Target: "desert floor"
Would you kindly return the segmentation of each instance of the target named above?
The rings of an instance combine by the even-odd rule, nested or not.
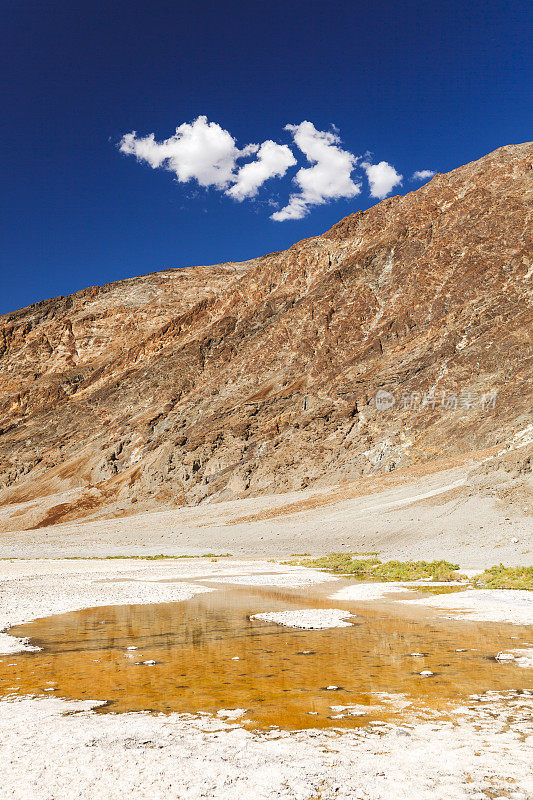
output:
[[[514,689],[502,693],[490,686],[437,714],[408,710],[396,719],[350,729],[250,730],[240,709],[221,709],[221,714],[99,713],[96,698],[63,699],[52,692],[21,696],[16,686],[3,688],[0,703],[0,777],[1,797],[40,800],[144,798],[254,798],[397,800],[533,798],[533,692],[530,688],[533,640],[524,638],[524,626],[533,626],[533,597],[524,591],[473,590],[416,599],[421,612],[435,618],[467,619],[476,626],[496,622],[521,629],[514,663],[501,668],[513,670]],[[146,514],[121,519],[91,520],[37,530],[2,534],[0,542],[0,658],[6,668],[32,645],[5,632],[12,626],[66,612],[101,606],[186,602],[200,592],[219,591],[228,584],[303,589],[320,585],[336,609],[336,581],[326,574],[279,563],[290,553],[377,551],[382,559],[450,559],[468,571],[499,563],[531,564],[531,523],[519,500],[510,504],[470,488],[467,468],[457,466],[379,488],[346,487]],[[380,584],[355,584],[342,595],[358,610],[409,599],[411,590]],[[138,555],[195,555],[232,553],[232,558],[192,558],[143,561]],[[384,709],[399,698],[381,696]],[[124,559],[105,559],[110,555],[130,556]]]

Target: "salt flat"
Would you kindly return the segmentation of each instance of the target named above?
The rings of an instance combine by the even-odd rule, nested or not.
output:
[[[343,733],[319,731],[255,733],[217,719],[143,714],[99,715],[91,711],[91,703],[26,698],[0,702],[0,730],[2,757],[0,761],[1,796],[15,800],[93,800],[96,796],[108,800],[161,798],[239,800],[244,796],[260,800],[304,800],[311,797],[371,800],[479,800],[500,797],[529,800],[533,792],[531,761],[533,696],[489,697],[457,710],[457,723],[422,720]]]
[[[463,705],[452,704],[445,715],[406,711],[400,723],[378,723],[354,730],[248,731],[237,709],[223,709],[225,716],[142,713],[98,714],[96,701],[66,701],[53,697],[9,697],[0,701],[0,777],[3,797],[19,800],[75,800],[176,797],[189,800],[203,797],[230,800],[244,795],[262,800],[346,797],[364,800],[460,800],[502,797],[526,800],[533,794],[531,764],[533,692],[488,692],[467,699]],[[69,610],[99,605],[180,601],[230,581],[289,587],[330,580],[326,574],[258,560],[239,559],[154,561],[121,560],[4,561],[1,566],[2,626]],[[432,601],[454,599],[455,595],[427,598],[428,612],[439,615],[443,611],[431,608]],[[489,614],[491,592],[478,591],[475,596],[486,597],[485,614]]]

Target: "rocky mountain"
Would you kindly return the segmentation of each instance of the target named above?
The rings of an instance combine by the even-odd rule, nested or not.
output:
[[[0,503],[9,510],[11,529],[44,525],[97,514],[112,515],[338,483],[459,454],[502,447],[527,435],[532,403],[531,329],[533,144],[507,146],[447,174],[439,174],[421,188],[346,217],[326,233],[248,262],[159,272],[49,300],[0,317]]]

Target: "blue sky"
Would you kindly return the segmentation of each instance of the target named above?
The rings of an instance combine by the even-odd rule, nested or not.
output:
[[[502,145],[531,139],[531,11],[529,2],[334,2],[289,0],[264,2],[173,2],[127,0],[72,2],[5,0],[0,9],[0,58],[3,77],[0,314],[48,297],[159,269],[244,259],[283,248],[302,238],[322,232],[348,213],[373,205],[365,165],[388,162],[404,180],[390,192],[405,193],[421,184],[409,178],[417,170],[449,171]],[[209,164],[190,162],[178,145],[173,172],[136,159],[136,142],[153,133],[155,143],[175,137],[176,128],[204,116],[236,150],[270,141],[286,149],[274,151],[274,160],[297,162],[240,201],[228,190],[251,191],[238,168],[259,158],[257,151],[225,163],[227,183],[217,171],[219,185],[200,186],[194,175],[210,180]],[[297,172],[314,166],[296,142],[302,121],[311,123],[306,142],[328,150],[318,172],[303,174],[304,189],[293,182]],[[302,218],[271,219],[272,215],[289,205],[292,193]],[[137,131],[130,153],[120,151],[122,136]],[[353,172],[344,170],[351,157],[358,159]],[[150,157],[162,160],[163,151],[156,148]]]

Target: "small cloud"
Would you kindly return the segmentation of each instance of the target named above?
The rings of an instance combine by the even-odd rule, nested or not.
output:
[[[293,181],[299,188],[298,192],[291,194],[289,202],[285,207],[271,215],[271,219],[278,221],[302,218],[308,214],[311,206],[324,204],[330,200],[353,197],[360,193],[360,185],[351,179],[351,173],[358,159],[349,152],[340,148],[340,139],[337,133],[317,130],[311,122],[304,121],[298,125],[287,125],[285,129],[292,133],[295,143],[313,166],[299,169]]]
[[[384,199],[392,190],[396,186],[402,183],[403,176],[397,172],[395,168],[386,161],[382,161],[377,164],[372,164],[366,161],[360,164],[365,171],[369,182],[371,196],[378,199]]]
[[[179,183],[185,183],[194,179],[201,187],[213,187],[240,201],[256,196],[260,186],[271,177],[282,177],[290,166],[296,165],[296,161],[289,147],[267,140],[260,145],[250,144],[239,150],[232,135],[215,122],[208,122],[206,116],[200,116],[191,123],[184,123],[177,128],[174,135],[163,141],[156,141],[154,134],[139,138],[134,131],[124,135],[118,147],[121,151],[149,164],[153,169],[162,168],[174,173]],[[256,159],[238,168],[237,161],[257,153]]]
[[[418,180],[422,181],[427,180],[431,178],[436,174],[435,171],[427,170],[416,170],[411,177],[411,180]]]
[[[208,122],[206,116],[200,116],[192,122],[180,125],[173,136],[160,142],[156,141],[153,133],[145,137],[138,138],[134,132],[125,135],[120,142],[120,150],[124,153],[134,155],[138,161],[146,161],[153,169],[163,168],[173,172],[179,181],[185,183],[194,179],[203,187],[213,186],[219,189],[225,189],[233,180],[235,164],[237,159],[256,151],[258,147],[253,145],[239,151],[231,134],[216,123]]]
[[[239,169],[234,183],[225,193],[239,201],[256,196],[259,188],[268,179],[274,177],[283,177],[289,167],[297,164],[296,159],[287,145],[280,145],[268,139],[258,149],[256,160],[244,165]]]

